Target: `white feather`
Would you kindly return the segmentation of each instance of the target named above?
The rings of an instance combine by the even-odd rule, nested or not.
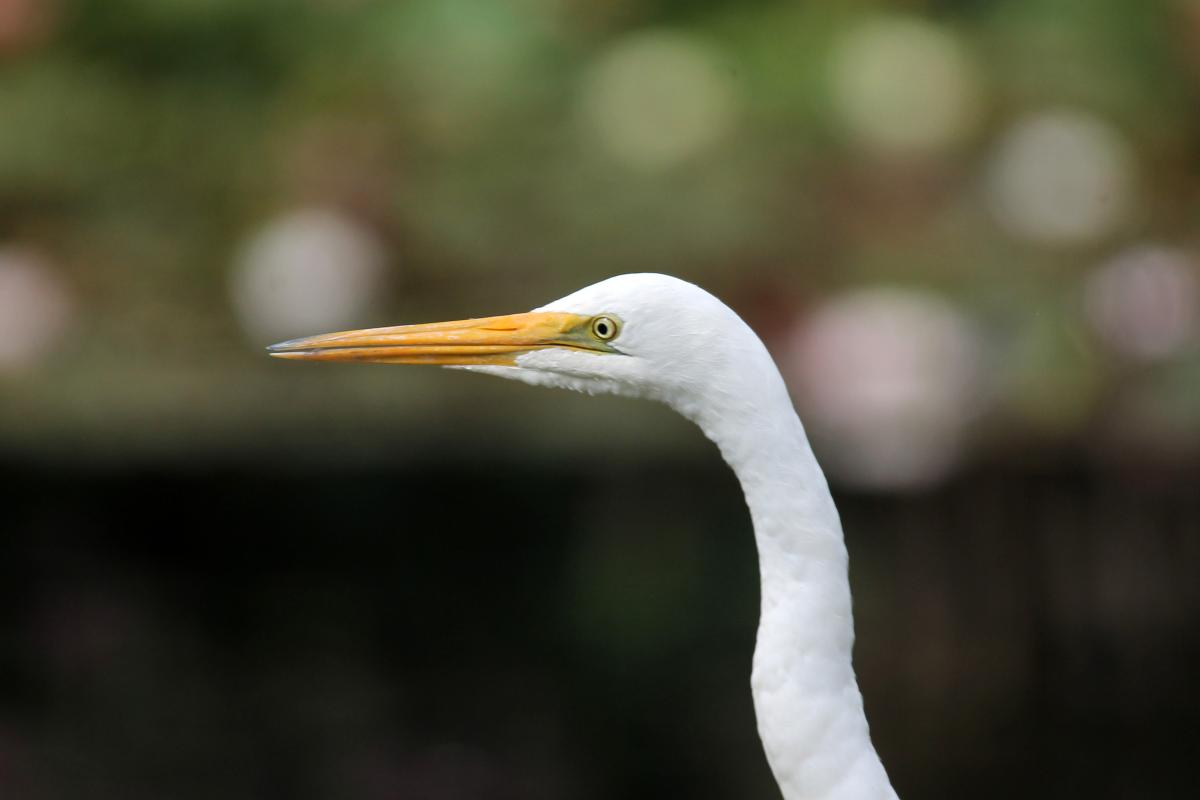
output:
[[[701,288],[662,274],[635,274],[613,277],[535,310],[614,316],[622,325],[612,342],[619,354],[596,354],[558,347],[519,355],[516,367],[474,366],[465,369],[589,393],[609,393],[660,400],[695,422],[717,446],[740,480],[752,517],[758,549],[762,586],[760,619],[751,682],[759,730],[767,757],[786,800],[883,800],[896,797],[872,744],[850,656],[854,639],[847,556],[839,516],[780,374],[760,339],[732,310]]]

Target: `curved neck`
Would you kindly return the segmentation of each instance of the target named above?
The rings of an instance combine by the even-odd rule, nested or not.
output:
[[[760,621],[752,675],[752,686],[759,731],[770,764],[786,800],[894,800],[896,796],[870,740],[861,696],[852,667],[853,624],[847,558],[839,516],[781,377],[764,349],[765,364],[749,365],[753,373],[740,375],[741,385],[763,388],[749,397],[706,398],[704,403],[678,409],[693,419],[718,446],[741,483],[752,516],[759,557],[762,587]]]

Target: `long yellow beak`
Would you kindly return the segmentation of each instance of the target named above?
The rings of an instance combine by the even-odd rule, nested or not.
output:
[[[530,312],[520,314],[485,318],[347,331],[285,341],[268,347],[269,354],[279,358],[316,361],[349,361],[400,364],[465,365],[515,365],[517,355],[554,346],[598,352],[617,352],[589,333],[590,317],[560,312]]]

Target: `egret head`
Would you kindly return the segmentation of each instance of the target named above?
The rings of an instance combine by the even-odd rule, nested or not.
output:
[[[733,311],[700,287],[666,275],[645,273],[615,276],[529,312],[496,317],[343,332],[287,341],[268,348],[273,356],[290,359],[444,365],[540,384],[593,393],[609,393],[656,398],[677,405],[728,383],[728,370],[744,356],[763,349],[757,338]]]

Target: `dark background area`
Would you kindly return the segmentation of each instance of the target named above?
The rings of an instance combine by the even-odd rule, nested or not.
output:
[[[661,270],[704,285],[743,315],[775,355],[843,511],[856,607],[856,661],[875,740],[902,798],[1189,798],[1200,795],[1200,487],[1200,4],[1194,0],[763,0],[739,3],[603,0],[0,0],[0,798],[777,798],[756,734],[748,682],[759,596],[753,537],[738,485],[700,433],[665,409],[433,370],[278,363],[261,350],[269,342],[338,329],[525,311],[615,273]]]
[[[7,518],[18,523],[3,540],[3,778],[10,797],[540,797],[769,796],[774,791],[755,734],[747,678],[757,600],[753,539],[736,483],[716,459],[512,459],[464,451],[330,467],[255,459],[152,460],[86,465],[24,460],[3,465]],[[1124,475],[1049,455],[1037,470],[985,465],[937,490],[901,498],[842,493],[858,615],[857,661],[875,737],[900,792],[913,797],[1186,797],[1196,788],[1198,611],[1195,477]]]

